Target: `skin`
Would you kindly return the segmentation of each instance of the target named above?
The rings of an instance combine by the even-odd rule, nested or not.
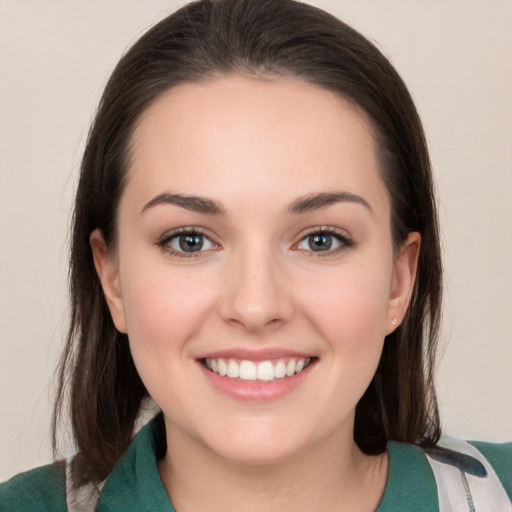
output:
[[[96,264],[116,328],[128,333],[135,364],[151,396],[164,412],[169,452],[158,464],[163,482],[177,510],[374,510],[383,492],[387,473],[387,456],[369,457],[361,453],[352,439],[355,406],[374,375],[386,335],[399,325],[408,305],[415,276],[420,237],[412,232],[403,246],[394,251],[391,240],[389,196],[380,174],[371,130],[362,113],[332,93],[294,79],[258,80],[240,76],[227,76],[212,81],[175,87],[152,104],[140,119],[134,135],[130,168],[118,212],[118,239],[115,247],[107,249],[98,230],[90,236]],[[308,354],[315,360],[298,385],[279,399],[244,402],[212,388],[198,359],[214,350],[256,350],[271,348]],[[201,213],[170,203],[147,204],[163,193],[199,196],[214,201],[224,210],[222,214]],[[342,200],[303,212],[289,213],[290,205],[311,194],[341,192],[362,200]],[[183,256],[173,229],[200,227],[205,250]],[[307,236],[328,227],[337,235],[326,233],[336,250],[314,252]]]

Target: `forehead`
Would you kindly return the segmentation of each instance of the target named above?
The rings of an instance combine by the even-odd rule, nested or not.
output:
[[[128,183],[135,182],[139,192],[146,190],[148,195],[160,193],[165,189],[209,196],[236,194],[248,197],[277,192],[285,185],[294,196],[340,188],[353,193],[383,194],[383,185],[378,168],[374,140],[369,122],[359,110],[336,94],[300,80],[279,78],[264,80],[235,75],[204,82],[180,85],[169,90],[152,104],[141,116],[133,135]]]

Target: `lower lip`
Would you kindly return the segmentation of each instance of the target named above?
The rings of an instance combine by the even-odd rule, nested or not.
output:
[[[276,400],[283,397],[296,389],[307,378],[316,362],[317,361],[313,361],[301,372],[290,377],[286,377],[268,382],[256,382],[236,380],[227,377],[223,377],[209,370],[200,362],[198,363],[204,374],[215,390],[232,398],[242,401],[262,402]]]

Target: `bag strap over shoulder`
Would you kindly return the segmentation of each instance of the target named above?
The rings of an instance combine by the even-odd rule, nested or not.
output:
[[[98,486],[92,483],[84,485],[78,488],[74,488],[72,484],[71,471],[71,466],[72,456],[68,459],[66,459],[66,500],[68,512],[94,512],[99,501],[101,490],[103,483]]]
[[[436,447],[423,449],[434,474],[438,491],[439,507],[439,512],[512,512],[512,505],[504,488],[492,467],[482,454],[472,445],[464,441],[447,437],[443,437]]]

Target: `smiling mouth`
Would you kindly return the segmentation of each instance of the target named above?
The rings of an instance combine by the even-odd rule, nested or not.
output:
[[[203,366],[213,373],[227,378],[245,382],[261,382],[268,383],[280,379],[284,379],[300,373],[318,358],[309,358],[290,358],[274,360],[266,360],[258,362],[254,362],[249,360],[243,360],[237,361],[233,359],[217,358],[205,358],[201,360]]]

